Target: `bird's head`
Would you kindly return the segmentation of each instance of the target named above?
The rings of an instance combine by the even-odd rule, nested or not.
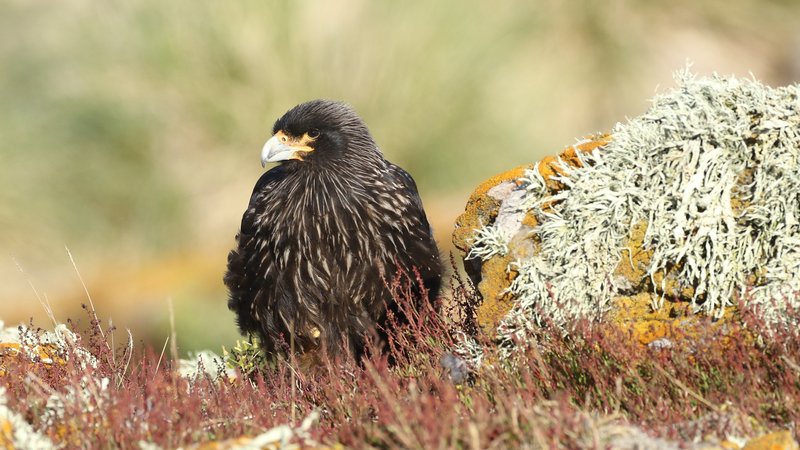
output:
[[[264,145],[261,154],[262,165],[275,162],[290,162],[324,163],[330,161],[348,161],[357,156],[361,161],[365,157],[382,158],[378,149],[365,124],[349,106],[343,103],[326,100],[314,100],[296,106],[285,113],[273,126],[273,135]]]

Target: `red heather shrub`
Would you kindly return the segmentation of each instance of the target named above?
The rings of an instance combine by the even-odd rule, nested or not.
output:
[[[258,434],[282,424],[298,424],[315,410],[320,416],[310,433],[311,440],[357,448],[503,448],[536,445],[548,448],[606,448],[613,437],[606,426],[627,423],[637,425],[653,436],[684,440],[708,436],[750,436],[764,429],[788,428],[796,431],[800,422],[800,343],[797,330],[783,329],[766,339],[757,336],[760,325],[756,313],[740,307],[742,325],[732,324],[722,333],[687,339],[676,338],[673,346],[659,349],[643,348],[611,326],[579,322],[568,336],[541,329],[512,358],[503,360],[496,345],[478,332],[474,322],[475,292],[469,285],[454,277],[452,293],[438,305],[412,299],[412,283],[393,282],[402,318],[389,317],[388,340],[383,351],[376,343],[363,361],[323,359],[315,366],[301,370],[295,357],[275,359],[248,377],[227,380],[222,366],[211,368],[219,376],[201,375],[191,380],[178,376],[176,362],[150,349],[134,351],[133,342],[115,349],[110,346],[112,330],[102,330],[92,314],[81,347],[67,346],[56,358],[60,363],[48,365],[27,354],[2,359],[9,371],[0,381],[8,390],[8,405],[54,441],[68,448],[131,447],[143,440],[168,448]],[[483,364],[460,384],[452,383],[450,364],[466,363],[453,353],[459,332],[471,336],[484,347]],[[83,347],[94,355],[95,365],[87,364]]]

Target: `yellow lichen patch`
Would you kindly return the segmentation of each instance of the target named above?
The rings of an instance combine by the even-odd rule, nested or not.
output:
[[[20,352],[20,344],[14,343],[0,343],[0,377],[6,376],[8,372],[7,367],[7,361],[18,356]]]
[[[620,261],[613,276],[625,278],[632,287],[639,286],[645,277],[649,263],[652,257],[652,252],[643,248],[644,237],[647,230],[647,223],[643,221],[634,225],[631,230],[629,240],[623,247]]]
[[[691,301],[694,295],[694,287],[690,285],[685,285],[680,282],[678,274],[680,270],[680,266],[675,266],[666,271],[660,271],[653,274],[654,287],[657,292],[662,293],[664,296],[674,298],[679,298],[684,301]]]
[[[633,339],[645,345],[658,339],[673,337],[675,330],[672,326],[674,312],[670,305],[665,304],[663,308],[655,310],[651,307],[653,299],[651,293],[640,293],[633,296],[624,296],[616,298],[608,317],[611,323],[615,325],[624,333],[631,335]],[[678,309],[677,313],[683,312]]]
[[[797,442],[793,438],[791,432],[787,430],[773,432],[748,441],[743,450],[796,450],[800,449]]]
[[[748,187],[753,184],[754,168],[745,168],[739,175],[736,182],[736,186],[732,192],[731,201],[731,205],[734,215],[738,216],[750,205],[750,201],[744,198],[749,191]]]
[[[524,222],[517,235],[512,238],[508,245],[509,253],[504,256],[497,256],[483,262],[481,269],[481,279],[478,288],[482,295],[483,300],[476,312],[478,324],[484,331],[490,334],[511,309],[514,303],[513,298],[507,291],[518,272],[509,267],[512,261],[533,257],[539,250],[539,241],[528,235],[534,228],[526,226]]]
[[[10,343],[4,342],[0,344],[0,357],[7,356],[15,356],[20,353],[21,345],[17,343]]]
[[[54,430],[58,441],[65,444],[68,447],[74,447],[79,448],[86,438],[86,423],[93,423],[97,434],[106,430],[112,425],[106,418],[98,419],[89,415],[88,411],[87,413],[78,415],[64,417],[54,425]]]
[[[513,305],[512,297],[506,292],[517,273],[513,271],[509,271],[508,267],[512,259],[510,255],[502,257],[498,256],[483,262],[481,273],[481,279],[478,288],[481,293],[483,301],[476,311],[476,316],[479,326],[488,333],[495,329],[501,320],[510,310]]]
[[[54,363],[61,364],[65,363],[64,359],[58,356],[59,352],[58,348],[53,344],[42,344],[33,347],[33,354],[37,357],[39,362],[49,365]],[[0,377],[5,376],[7,372],[4,362],[19,356],[23,350],[21,344],[17,343],[2,342],[0,345]]]
[[[57,356],[60,353],[58,348],[55,344],[51,344],[40,344],[33,347],[33,353],[40,362],[47,364],[57,363],[62,364],[66,362]],[[22,345],[15,343],[0,343],[0,357],[5,355],[14,356],[18,355],[22,350]]]
[[[647,273],[653,254],[652,250],[643,248],[644,239],[648,224],[644,220],[632,226],[628,241],[622,248],[619,264],[615,270],[614,277],[623,277],[632,288],[640,287],[645,283],[649,283],[656,292],[670,298],[679,298],[684,301],[691,301],[694,294],[694,287],[690,285],[682,285],[679,281],[678,273],[681,266],[670,267],[667,271],[661,271],[654,273],[651,280]]]
[[[12,423],[8,420],[0,420],[0,448],[7,449],[14,449],[13,440],[14,436]]]
[[[531,228],[532,229],[539,225],[539,223],[537,219],[534,214],[530,211],[528,211],[525,215],[522,221],[522,224]]]
[[[581,167],[582,165],[577,152],[587,153],[592,151],[607,144],[611,141],[611,136],[606,134],[605,135],[591,136],[589,140],[575,146],[568,147],[557,156],[549,156],[542,159],[539,164],[538,170],[544,179],[549,191],[554,193],[562,190],[564,186],[560,183],[552,179],[554,176],[563,174],[563,170],[559,167],[558,159],[573,167]]]
[[[733,441],[727,440],[722,440],[724,441],[720,442],[719,447],[723,450],[737,450],[741,449],[741,446],[737,443]]]
[[[706,315],[693,313],[691,303],[684,301],[672,301],[666,298],[662,307],[656,310],[652,309],[652,305],[659,295],[655,293],[642,292],[633,296],[621,296],[614,299],[612,309],[608,315],[609,322],[616,326],[624,333],[631,335],[633,339],[641,344],[646,345],[658,339],[667,338],[672,340],[696,337],[701,334],[720,329],[722,325],[730,322],[736,315],[736,308],[728,308],[721,319],[710,324]]]
[[[76,445],[80,444],[80,441],[76,439],[75,433],[76,431],[73,424],[69,423],[58,423],[54,426],[55,430],[55,434],[60,442],[69,442]]]

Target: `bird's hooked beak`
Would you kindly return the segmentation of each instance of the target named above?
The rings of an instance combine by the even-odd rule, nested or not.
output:
[[[298,138],[291,136],[282,130],[280,130],[271,137],[264,145],[261,152],[261,157],[262,167],[269,163],[290,160],[303,160],[303,155],[315,150],[309,145],[314,139],[310,137],[306,134]]]

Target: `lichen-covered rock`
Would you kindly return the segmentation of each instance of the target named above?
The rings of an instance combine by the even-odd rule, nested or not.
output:
[[[751,440],[743,447],[743,450],[800,450],[800,446],[798,444],[792,437],[791,431],[783,430],[767,434]]]
[[[187,447],[192,450],[238,450],[242,449],[289,450],[298,450],[302,449],[315,450],[336,450],[343,447],[337,446],[323,446],[313,440],[310,436],[310,430],[319,418],[319,412],[313,412],[305,418],[299,426],[294,427],[287,425],[283,425],[272,428],[254,437],[242,437],[220,441],[210,442]],[[151,450],[161,450],[157,446]]]
[[[546,181],[553,194],[563,187],[554,177],[562,172],[559,167],[562,163],[578,166],[580,162],[577,152],[589,152],[607,143],[610,137],[604,135],[589,139],[569,147],[556,157],[547,157],[537,165],[522,165],[486,180],[473,192],[468,200],[464,213],[457,218],[453,238],[454,246],[466,254],[464,265],[468,275],[477,286],[483,300],[478,310],[477,317],[480,326],[486,329],[493,329],[510,310],[513,305],[513,297],[507,292],[517,272],[509,267],[514,260],[532,256],[536,249],[536,242],[528,238],[538,222],[534,216],[519,205],[524,193],[520,188],[525,173],[535,169]],[[495,238],[494,246],[488,243]]]
[[[0,377],[5,376],[7,372],[6,368],[10,360],[23,355],[44,365],[63,363],[68,346],[72,346],[77,349],[76,353],[81,359],[82,364],[96,365],[96,361],[92,355],[80,346],[75,346],[80,340],[79,336],[68,329],[66,325],[62,324],[57,325],[53,331],[43,331],[33,330],[22,325],[15,327],[4,327],[4,323],[0,319]]]
[[[53,449],[57,448],[50,439],[38,432],[19,414],[9,409],[6,404],[5,388],[0,386],[0,448],[7,449]]]
[[[716,320],[733,317],[737,299],[744,299],[762,316],[768,329],[795,325],[787,311],[800,305],[800,86],[772,89],[752,80],[712,78],[696,79],[686,71],[678,75],[680,87],[656,98],[648,113],[616,127],[611,136],[594,139],[569,148],[562,155],[494,177],[481,185],[472,196],[454,232],[454,242],[466,255],[465,265],[484,298],[478,312],[480,325],[509,341],[547,323],[565,330],[578,318],[610,318],[633,332],[642,343],[669,344],[670,329],[690,330],[699,314]]]

